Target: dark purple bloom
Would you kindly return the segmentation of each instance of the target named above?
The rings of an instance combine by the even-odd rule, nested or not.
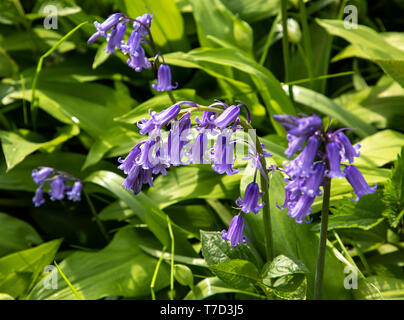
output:
[[[346,178],[353,188],[355,193],[358,199],[354,200],[353,200],[352,196],[351,198],[353,201],[358,201],[360,197],[361,197],[367,194],[371,194],[375,192],[377,187],[376,183],[372,188],[368,185],[360,171],[353,165],[349,165],[351,166],[347,166],[344,170],[345,176]]]
[[[151,65],[149,61],[145,56],[145,53],[143,48],[139,45],[135,50],[134,55],[133,53],[127,61],[128,66],[135,70],[136,72],[140,72],[143,68],[146,69],[150,68]]]
[[[264,202],[258,205],[258,201],[262,198],[263,194],[264,193],[260,192],[258,184],[256,182],[252,182],[247,185],[244,196],[244,200],[242,200],[240,196],[236,201],[236,204],[240,207],[243,212],[247,213],[251,211],[255,214],[257,214],[264,206]]]
[[[286,131],[295,136],[300,136],[298,137],[304,136],[306,137],[313,133],[317,130],[322,128],[322,123],[321,118],[316,115],[300,118],[290,115],[274,115],[274,119],[282,124]]]
[[[138,33],[142,36],[146,36],[148,33],[146,27],[150,29],[153,16],[148,13],[146,13],[141,16],[137,17],[135,22],[133,23],[133,27],[135,31],[140,32]]]
[[[137,160],[136,165],[140,165],[143,169],[150,169],[154,167],[153,162],[153,151],[154,151],[153,147],[156,143],[156,141],[151,139],[147,139],[149,140],[146,140],[143,146],[140,154]]]
[[[41,186],[36,189],[35,194],[32,200],[34,204],[35,207],[38,207],[45,203],[45,200],[43,196],[43,187]]]
[[[324,174],[326,169],[326,165],[320,162],[313,165],[313,171],[309,178],[305,179],[305,180],[302,185],[301,189],[303,193],[310,197],[314,197],[322,195],[321,194],[319,187],[323,184],[324,180]]]
[[[153,84],[152,87],[157,91],[163,92],[164,91],[170,91],[177,88],[178,87],[178,83],[177,82],[174,86],[170,83],[172,82],[171,77],[171,73],[170,68],[169,66],[165,64],[161,64],[158,70],[157,80],[157,84]]]
[[[166,109],[157,114],[155,112],[151,113],[149,110],[149,113],[151,117],[149,120],[145,119],[143,119],[137,124],[140,130],[140,134],[144,135],[156,129],[159,129],[164,125],[177,116],[180,111],[180,103],[177,103]]]
[[[71,190],[66,193],[68,199],[76,202],[81,200],[82,182],[80,181],[75,181]]]
[[[54,171],[54,169],[49,167],[43,167],[38,170],[39,169],[34,169],[32,172],[32,177],[34,181],[37,185],[40,185],[44,183],[45,179],[49,177]]]
[[[354,157],[358,157],[360,154],[360,144],[353,146],[349,140],[343,132],[338,132],[337,137],[338,141],[342,144],[343,148],[340,152],[342,158],[342,162],[349,161],[349,163],[353,163],[354,161]]]
[[[306,137],[299,137],[289,134],[288,133],[286,137],[289,142],[288,147],[285,151],[285,155],[289,158],[298,151],[301,150],[306,139]]]
[[[308,140],[307,144],[304,149],[299,155],[296,159],[292,160],[289,165],[285,168],[285,172],[287,172],[292,178],[299,177],[307,177],[311,174],[313,162],[317,154],[318,149],[319,145],[319,139],[315,136],[311,136]]]
[[[222,232],[222,239],[223,239],[230,242],[233,247],[238,247],[236,246],[240,243],[246,243],[247,241],[245,236],[243,236],[244,222],[243,217],[239,214],[235,216],[234,217],[230,224],[228,231],[224,230]]]
[[[213,150],[211,157],[213,163],[212,167],[217,173],[221,174],[225,173],[231,175],[239,172],[239,170],[233,168],[234,163],[235,159],[234,152],[234,143],[231,139],[231,135],[226,133],[224,134],[220,134],[217,138]]]
[[[195,164],[202,164],[206,162],[205,160],[205,156],[207,149],[207,136],[203,133],[199,133],[196,138],[194,143],[191,147],[190,156],[190,163]]]
[[[141,38],[139,33],[133,30],[126,44],[121,46],[122,50],[125,54],[127,52],[131,55],[138,55],[137,50],[140,45]]]
[[[296,202],[298,198],[302,193],[300,189],[300,181],[296,179],[297,180],[288,180],[286,177],[285,180],[287,182],[287,186],[285,188],[285,197],[284,204],[280,207],[277,202],[276,206],[280,209],[285,209],[286,207],[291,208]]]
[[[132,149],[128,155],[123,161],[121,157],[118,158],[118,162],[122,164],[118,167],[118,169],[123,170],[125,174],[129,174],[128,173],[135,164],[136,160],[137,160],[141,153],[141,149],[140,146],[146,142],[144,141],[143,141],[139,143],[133,148]]]
[[[304,218],[310,214],[311,212],[311,207],[314,201],[315,197],[310,197],[306,195],[300,195],[298,199],[289,210],[288,215],[296,220],[297,223],[301,224],[304,220]]]
[[[214,120],[214,124],[219,128],[222,129],[226,128],[229,124],[237,119],[240,113],[240,107],[235,105],[232,105],[225,110]]]
[[[345,176],[341,173],[340,164],[341,162],[340,149],[337,143],[335,142],[330,142],[326,144],[326,149],[329,165],[329,170],[326,171],[327,176],[331,178],[342,178]]]
[[[122,44],[122,39],[126,32],[126,23],[124,22],[119,22],[116,27],[113,29],[111,31],[107,36],[107,43],[106,52],[109,53],[114,53],[116,48],[120,49]]]
[[[50,196],[50,199],[53,201],[57,200],[61,200],[64,198],[65,186],[65,180],[61,175],[57,175],[50,183],[50,186],[51,188],[49,192]]]
[[[122,13],[115,13],[111,15],[101,24],[98,21],[94,22],[94,24],[97,30],[97,32],[92,35],[89,39],[88,42],[89,44],[97,40],[102,36],[106,37],[106,32],[116,25],[119,22],[120,18],[124,16]]]
[[[202,113],[202,117],[200,120],[197,116],[195,119],[195,122],[198,123],[197,129],[212,129],[216,127],[215,123],[216,113],[214,112],[209,111],[205,111]]]

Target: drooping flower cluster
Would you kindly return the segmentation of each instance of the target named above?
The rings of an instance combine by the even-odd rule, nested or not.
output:
[[[144,184],[153,185],[154,176],[161,174],[166,175],[168,167],[192,164],[202,164],[211,162],[213,170],[220,174],[235,174],[240,171],[234,168],[235,156],[234,147],[237,141],[232,137],[235,132],[241,129],[239,116],[242,106],[247,109],[247,122],[251,121],[248,109],[242,104],[228,106],[221,102],[215,102],[206,109],[216,108],[222,112],[202,111],[202,118],[195,117],[196,126],[191,127],[191,111],[198,111],[199,106],[191,101],[181,101],[158,113],[149,111],[150,118],[141,120],[138,124],[141,134],[148,137],[133,148],[125,159],[119,158],[119,167],[127,176],[122,185],[137,194],[141,191]],[[262,197],[257,183],[255,174],[253,183],[248,184],[243,201],[240,197],[236,202],[242,212],[247,213],[251,211],[257,214],[264,204],[257,204]],[[222,235],[223,239],[229,240],[234,247],[240,242],[244,242],[245,238],[242,236],[244,223],[241,215],[237,215],[232,221],[229,231],[223,230]],[[251,165],[262,172],[260,157],[254,148],[249,144],[247,160],[251,160]],[[170,126],[167,137],[163,135],[163,126]],[[214,138],[213,147],[209,148],[208,144],[209,136]],[[180,109],[185,106],[192,107],[185,110]],[[270,156],[270,153],[265,151],[264,156]],[[194,132],[195,138],[191,137]]]
[[[32,177],[34,181],[38,186],[35,192],[33,199],[32,198],[35,207],[38,207],[45,203],[44,194],[43,196],[45,183],[48,183],[50,188],[49,192],[50,198],[52,201],[65,199],[65,195],[68,199],[76,202],[81,200],[82,182],[78,179],[64,172],[48,167],[41,167],[32,171]]]
[[[290,115],[282,115],[278,116],[273,116],[275,120],[281,123],[287,132],[287,139],[289,143],[285,153],[289,158],[294,155],[297,151],[303,150],[295,159],[285,162],[283,170],[287,176],[284,180],[288,183],[285,189],[285,203],[280,208],[288,208],[288,215],[296,219],[296,222],[302,223],[311,212],[311,208],[316,196],[321,196],[322,193],[320,187],[325,185],[330,178],[346,178],[353,188],[357,197],[356,202],[362,196],[366,194],[375,192],[377,186],[370,187],[366,182],[359,170],[353,164],[354,158],[359,156],[359,152],[360,144],[353,146],[346,135],[342,132],[346,129],[342,129],[333,131],[330,127],[325,133],[322,123],[321,118],[316,115],[310,116],[305,116],[301,118]],[[345,163],[349,161],[349,165]]]
[[[157,83],[151,86],[157,91],[170,91],[177,88],[178,84],[172,85],[171,78],[171,71],[169,66],[165,64],[164,59],[160,53],[154,52],[154,57],[152,64],[146,56],[145,51],[141,44],[146,44],[150,45],[153,51],[155,51],[155,45],[152,38],[150,30],[153,16],[147,13],[134,19],[128,17],[121,13],[115,13],[111,15],[102,23],[95,21],[94,24],[97,30],[88,40],[89,45],[104,36],[107,42],[106,53],[115,53],[115,49],[120,50],[123,54],[128,55],[127,64],[138,73],[145,69],[149,69],[158,59],[161,56],[163,60],[158,69],[157,76]],[[127,26],[128,22],[132,24],[133,29],[126,41],[124,39],[127,32]]]

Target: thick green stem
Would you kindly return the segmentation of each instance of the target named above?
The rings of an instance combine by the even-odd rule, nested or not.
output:
[[[316,272],[315,278],[314,299],[317,300],[321,300],[322,295],[322,291],[324,272],[325,261],[326,247],[327,238],[328,220],[329,206],[330,200],[331,180],[327,178],[326,180],[326,184],[324,187],[324,191],[322,207],[321,218],[321,222],[320,237],[318,253]]]

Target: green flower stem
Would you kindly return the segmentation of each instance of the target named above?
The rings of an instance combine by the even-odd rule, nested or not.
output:
[[[325,261],[326,247],[327,238],[328,220],[329,207],[330,199],[331,181],[328,177],[326,180],[326,184],[324,187],[324,191],[322,207],[321,218],[320,240],[319,243],[317,263],[315,278],[314,299],[317,300],[321,300],[322,295],[322,291],[324,272]]]
[[[273,246],[272,231],[269,200],[269,177],[267,172],[265,169],[266,177],[262,177],[261,182],[261,191],[264,193],[263,200],[265,204],[263,210],[263,216],[265,241],[266,255],[267,261],[272,261],[274,252]],[[180,113],[192,112],[197,111],[209,111],[217,113],[221,113],[225,110],[214,107],[200,106],[198,108],[194,107],[183,109]],[[265,159],[259,138],[255,135],[250,135],[253,140],[255,139],[256,143],[255,147],[257,151],[257,153],[261,155],[260,162],[263,168],[267,168],[266,160]],[[240,124],[244,130],[254,129],[251,125],[240,119]]]
[[[110,243],[111,239],[102,222],[99,218],[91,199],[85,190],[83,188],[83,192],[90,208],[90,209],[99,228],[106,241]]]

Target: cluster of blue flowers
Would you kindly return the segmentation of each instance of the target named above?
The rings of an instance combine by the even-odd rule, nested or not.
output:
[[[320,186],[324,186],[330,178],[346,178],[353,188],[357,197],[356,202],[361,197],[366,194],[375,192],[377,186],[371,187],[367,184],[359,169],[353,165],[354,158],[359,156],[359,144],[353,146],[343,131],[347,129],[341,129],[334,131],[330,128],[325,132],[323,127],[321,118],[316,115],[310,116],[305,116],[301,118],[290,115],[278,115],[273,118],[282,124],[287,132],[287,139],[289,143],[285,153],[290,158],[299,150],[303,150],[295,159],[285,162],[283,170],[287,176],[284,180],[288,183],[285,189],[285,202],[281,209],[288,208],[288,215],[296,219],[296,223],[302,223],[311,212],[311,208],[316,196],[321,196]],[[349,165],[345,163],[349,161]],[[341,167],[345,168],[341,171]]]
[[[32,198],[35,207],[38,207],[45,203],[45,200],[43,194],[43,190],[46,182],[50,187],[49,194],[52,201],[64,199],[65,195],[69,200],[76,201],[81,201],[82,182],[78,179],[64,172],[59,171],[53,168],[47,167],[41,167],[32,171],[32,177],[34,181],[38,186],[35,192],[33,199]],[[73,185],[68,184],[69,181],[73,182]]]
[[[105,37],[107,42],[106,53],[115,53],[115,49],[119,50],[124,54],[130,56],[127,60],[127,65],[139,73],[144,69],[149,69],[152,65],[158,61],[158,57],[162,57],[163,63],[158,67],[157,78],[157,83],[151,86],[157,91],[170,91],[177,88],[178,84],[172,85],[170,67],[164,63],[164,59],[160,53],[154,52],[155,56],[151,63],[146,56],[144,48],[141,45],[142,43],[150,45],[155,52],[155,47],[150,30],[153,16],[147,13],[134,19],[128,17],[121,13],[114,13],[107,18],[103,23],[93,22],[97,30],[88,40],[89,44],[94,42],[100,38]],[[126,41],[124,40],[127,30],[127,23],[132,23],[133,29]]]
[[[196,125],[191,128],[191,112],[186,110],[181,111],[181,106],[189,106],[194,110],[198,110],[199,106],[191,101],[181,101],[158,113],[149,111],[150,118],[141,120],[138,124],[141,135],[147,135],[146,139],[140,142],[133,148],[125,159],[118,158],[120,164],[118,168],[123,171],[127,176],[122,185],[136,194],[140,192],[144,183],[153,186],[153,175],[161,174],[166,175],[168,167],[182,165],[212,163],[212,169],[218,173],[232,175],[240,171],[233,166],[236,159],[234,151],[236,140],[232,138],[234,132],[241,129],[239,116],[242,106],[247,109],[247,122],[251,121],[248,109],[243,104],[227,106],[224,102],[215,102],[207,108],[222,108],[222,112],[203,111],[201,118],[195,117]],[[258,213],[265,203],[257,204],[262,197],[257,183],[255,173],[254,180],[246,188],[244,199],[239,198],[236,202],[242,212],[246,213],[250,212]],[[222,235],[223,239],[230,241],[233,246],[246,241],[245,237],[242,235],[244,223],[242,216],[239,214],[233,218],[229,231],[223,230]],[[262,167],[259,161],[260,157],[253,146],[249,145],[249,154],[244,160],[251,160],[251,165],[262,172]],[[170,125],[167,140],[163,138],[162,129],[166,125]],[[208,133],[215,137],[213,147],[208,149]],[[190,136],[191,130],[197,134],[193,140]],[[264,156],[272,155],[265,151]]]

